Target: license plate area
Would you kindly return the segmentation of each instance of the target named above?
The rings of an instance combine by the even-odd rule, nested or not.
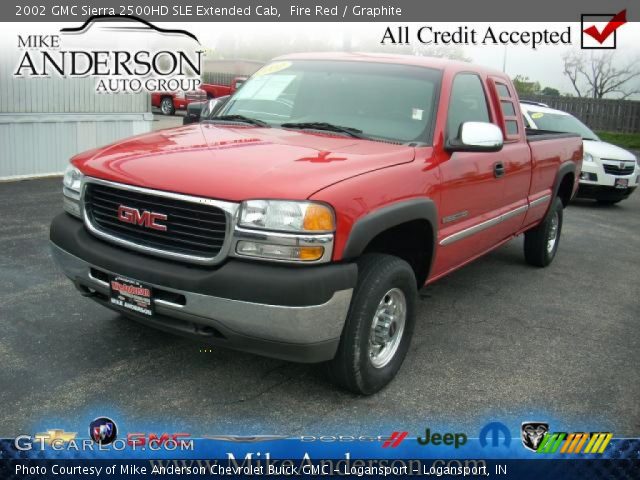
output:
[[[152,287],[133,279],[117,275],[112,275],[109,277],[110,291],[110,303],[122,309],[135,312],[147,316],[153,316],[154,312],[154,303]]]
[[[615,188],[620,189],[624,189],[628,188],[629,180],[630,179],[624,178],[618,178],[616,179],[615,180]]]

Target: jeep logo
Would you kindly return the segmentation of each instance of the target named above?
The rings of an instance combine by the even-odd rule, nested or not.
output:
[[[141,226],[152,229],[163,231],[167,231],[167,226],[156,222],[167,220],[167,215],[143,210],[142,212],[135,208],[129,207],[121,204],[118,209],[118,220],[122,222]]]

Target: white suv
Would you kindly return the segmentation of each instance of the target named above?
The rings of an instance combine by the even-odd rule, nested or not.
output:
[[[580,176],[580,184],[577,196],[597,199],[598,203],[614,204],[628,197],[638,185],[640,173],[636,158],[632,153],[611,144],[601,141],[595,133],[573,116],[568,113],[550,108],[541,104],[522,102],[521,109],[523,113],[525,124],[528,128],[561,132],[577,133],[583,137],[584,151],[582,170]]]

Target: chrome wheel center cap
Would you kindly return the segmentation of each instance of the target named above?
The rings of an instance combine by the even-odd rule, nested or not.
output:
[[[388,291],[383,297],[380,302],[372,320],[368,352],[371,363],[376,368],[381,368],[388,364],[395,354],[401,342],[405,324],[406,316],[406,299],[404,293],[399,289],[395,288]]]

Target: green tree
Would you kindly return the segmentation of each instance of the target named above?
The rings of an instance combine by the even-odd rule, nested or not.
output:
[[[534,95],[539,95],[541,91],[541,87],[538,81],[535,82],[531,81],[527,76],[518,75],[513,78],[513,83],[518,95],[522,97]]]
[[[553,96],[557,97],[560,96],[560,91],[557,89],[550,87],[546,87],[542,89],[541,94],[544,95],[549,96]]]

